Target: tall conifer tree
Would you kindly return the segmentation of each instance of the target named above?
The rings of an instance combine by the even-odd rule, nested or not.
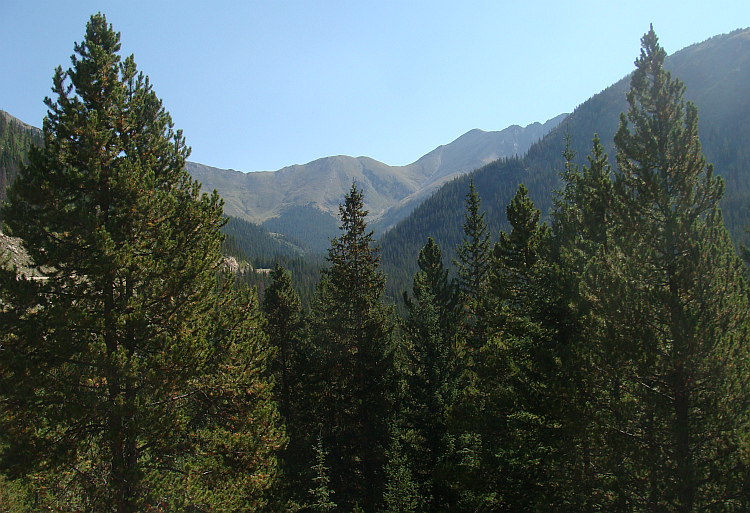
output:
[[[323,429],[323,442],[329,452],[331,486],[339,506],[351,509],[356,503],[367,511],[374,511],[381,499],[387,437],[387,420],[390,414],[388,405],[387,374],[390,368],[389,350],[392,327],[392,311],[382,301],[386,278],[379,270],[379,259],[375,251],[373,235],[367,228],[362,192],[353,184],[340,207],[341,235],[331,241],[328,257],[330,267],[325,270],[310,314],[311,335],[317,354],[313,356],[319,362],[316,416]]]
[[[486,212],[482,210],[479,196],[471,179],[469,189],[465,201],[465,221],[463,225],[464,238],[457,248],[457,258],[454,262],[456,266],[458,275],[458,283],[461,294],[464,309],[465,321],[469,331],[469,342],[471,346],[476,348],[481,346],[485,340],[486,333],[484,324],[487,304],[486,305],[490,262],[492,253],[490,243],[489,229],[485,220]]]
[[[587,289],[613,343],[602,353],[601,367],[619,373],[608,399],[616,412],[611,449],[617,453],[616,491],[622,506],[647,511],[693,511],[713,507],[736,507],[741,435],[747,427],[747,304],[742,269],[726,231],[718,204],[725,188],[703,156],[698,136],[697,107],[683,101],[684,85],[664,69],[665,54],[652,28],[642,39],[642,48],[627,97],[630,111],[623,115],[615,139],[618,166],[613,195],[614,225],[608,239],[608,249],[587,269]]]
[[[512,227],[511,233],[501,232],[498,243],[494,246],[491,270],[491,289],[494,297],[506,306],[515,309],[520,308],[529,295],[532,278],[532,270],[541,257],[549,231],[546,224],[539,225],[541,214],[529,197],[527,188],[521,183],[515,196],[506,209],[506,216]]]
[[[622,412],[607,407],[604,397],[619,386],[618,367],[603,369],[604,360],[614,352],[613,335],[603,325],[601,318],[594,310],[598,300],[589,294],[581,284],[597,260],[607,250],[609,234],[613,225],[611,166],[598,138],[595,134],[588,165],[581,171],[571,163],[573,155],[566,140],[566,168],[562,176],[565,186],[556,199],[553,214],[552,239],[550,259],[557,271],[554,281],[560,307],[551,320],[557,317],[556,337],[568,356],[561,368],[564,374],[559,382],[564,388],[555,392],[564,400],[559,402],[565,439],[561,445],[565,450],[561,463],[562,493],[574,511],[625,507],[613,500],[611,485],[622,468],[621,461],[610,448],[612,431],[609,426],[617,423],[611,416],[620,416]]]
[[[437,511],[446,504],[445,486],[438,477],[441,473],[439,468],[446,453],[446,414],[456,395],[458,365],[457,358],[459,306],[458,288],[454,280],[448,278],[448,271],[443,264],[441,250],[432,238],[428,238],[418,257],[419,270],[413,278],[412,295],[403,293],[409,316],[405,322],[405,354],[400,371],[404,385],[398,414],[400,427],[395,434],[404,437],[395,456],[408,458],[403,463],[412,469],[412,477],[419,489],[424,511]]]
[[[299,350],[299,345],[302,327],[302,308],[300,299],[292,285],[291,275],[277,262],[274,269],[271,273],[272,283],[265,290],[262,304],[262,308],[267,321],[263,331],[268,335],[271,346],[275,348],[276,353],[271,366],[271,371],[275,378],[277,390],[276,397],[282,417],[288,422],[292,419],[292,394],[295,386],[296,356]]]
[[[204,498],[235,508],[261,504],[260,496],[274,474],[273,452],[281,442],[263,373],[267,352],[264,337],[258,335],[257,304],[252,296],[234,296],[230,278],[216,286],[221,259],[222,204],[217,194],[203,195],[183,167],[189,151],[145,76],[137,72],[133,57],[119,58],[120,37],[101,14],[90,17],[83,43],[77,44],[69,71],[58,67],[54,76],[55,99],[45,99],[49,110],[44,122],[44,148],[31,150],[29,162],[9,190],[9,203],[1,210],[10,232],[21,237],[39,278],[30,279],[5,269],[0,278],[0,380],[4,399],[0,404],[1,467],[10,476],[34,475],[62,508],[89,511],[141,511],[155,499],[157,488],[169,480],[168,502],[183,507],[205,507]]]

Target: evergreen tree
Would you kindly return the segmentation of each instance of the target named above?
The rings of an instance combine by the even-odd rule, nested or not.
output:
[[[386,467],[387,480],[384,495],[385,512],[406,513],[421,511],[422,499],[418,486],[414,481],[409,464],[399,441],[401,437],[400,433],[396,433],[392,440],[388,453],[388,463]]]
[[[618,168],[614,185],[612,209],[615,220],[604,251],[586,270],[585,290],[612,343],[599,351],[601,368],[614,373],[608,394],[600,399],[614,412],[610,447],[619,465],[611,471],[620,506],[649,511],[692,511],[710,508],[747,507],[736,503],[741,471],[741,437],[747,425],[747,330],[745,319],[747,304],[741,267],[726,231],[718,204],[724,189],[722,180],[714,175],[712,165],[707,165],[699,143],[697,107],[683,101],[684,85],[663,68],[665,55],[652,28],[642,39],[642,49],[627,97],[630,110],[623,115],[615,138]]]
[[[293,418],[292,411],[292,393],[295,387],[294,379],[296,368],[296,354],[299,350],[298,345],[302,327],[302,309],[300,299],[292,285],[291,275],[277,262],[271,274],[272,282],[265,290],[262,307],[267,322],[263,330],[268,334],[270,345],[276,349],[276,356],[271,367],[271,371],[275,379],[278,391],[276,395],[280,412],[287,423]]]
[[[180,472],[151,472],[146,485],[148,505],[160,504],[166,510],[186,511],[197,510],[238,511],[260,511],[275,506],[278,468],[277,457],[286,442],[268,374],[274,351],[261,331],[263,321],[254,290],[243,288],[236,292],[230,275],[222,279],[223,293],[219,294],[209,320],[204,325],[204,337],[212,343],[210,357],[201,372],[193,378],[192,387],[186,394],[192,394],[185,416],[189,420],[188,443],[183,442],[185,451],[175,458],[162,458],[162,463]]]
[[[283,452],[280,466],[283,476],[279,483],[282,487],[276,491],[277,509],[281,509],[281,504],[288,500],[298,500],[305,495],[305,487],[309,485],[308,477],[310,441],[304,415],[308,385],[306,381],[309,365],[306,359],[307,353],[304,321],[300,299],[292,285],[291,274],[277,261],[271,275],[272,282],[265,291],[262,303],[262,309],[266,322],[263,328],[275,353],[271,361],[270,373],[274,381],[274,397],[285,425],[289,443]]]
[[[144,75],[137,73],[133,57],[119,58],[120,38],[101,14],[90,17],[83,43],[76,44],[71,68],[65,72],[58,66],[54,76],[55,99],[45,99],[49,112],[44,121],[44,147],[30,151],[29,161],[11,187],[2,215],[11,233],[21,237],[38,278],[27,278],[10,269],[0,272],[0,393],[5,398],[0,403],[0,465],[8,477],[33,476],[42,505],[86,511],[140,511],[153,503],[157,488],[171,479],[173,502],[189,505],[230,485],[210,481],[221,471],[250,504],[274,476],[273,452],[284,440],[275,424],[275,409],[264,393],[265,337],[258,336],[257,305],[251,296],[235,297],[230,279],[216,284],[221,261],[222,204],[217,194],[200,196],[200,187],[183,169],[189,150]]]
[[[487,314],[488,340],[475,354],[472,368],[464,374],[467,384],[453,411],[457,425],[463,425],[463,439],[473,441],[474,464],[466,468],[458,493],[471,508],[507,508],[524,511],[541,509],[560,510],[552,480],[558,450],[554,441],[559,419],[557,415],[559,400],[557,383],[561,370],[554,321],[545,317],[554,309],[556,296],[546,261],[549,240],[547,224],[539,224],[541,214],[529,197],[525,186],[521,185],[505,211],[512,228],[510,233],[502,232],[491,259],[486,302],[493,308]]]
[[[466,322],[470,332],[469,339],[472,346],[476,348],[481,346],[485,338],[484,320],[486,307],[486,293],[490,266],[491,252],[489,232],[485,219],[485,213],[481,208],[481,201],[475,189],[472,178],[465,201],[465,221],[463,225],[464,238],[457,248],[457,259],[455,263],[458,275],[458,283],[462,296],[462,300],[467,317]]]
[[[441,250],[432,237],[428,237],[428,241],[420,251],[417,262],[419,270],[413,281],[413,298],[418,299],[424,292],[428,292],[434,297],[438,311],[441,327],[446,333],[456,329],[459,301],[459,290],[455,280],[449,278],[449,271],[444,266]],[[407,308],[410,312],[414,304],[405,292],[404,298]]]
[[[398,423],[402,439],[393,441],[399,445],[392,452],[392,456],[406,459],[412,473],[410,482],[418,486],[426,511],[436,511],[447,501],[444,483],[436,477],[440,474],[439,467],[446,453],[445,440],[447,427],[445,421],[447,410],[455,397],[458,368],[457,362],[458,326],[458,290],[454,281],[448,279],[448,272],[443,265],[441,251],[431,237],[418,256],[419,271],[414,275],[412,296],[404,294],[408,315],[404,325],[405,353],[399,370],[403,384]],[[392,462],[396,467],[402,463]]]
[[[331,496],[334,492],[329,487],[330,480],[329,473],[329,469],[326,465],[326,457],[328,454],[323,447],[322,436],[319,435],[317,443],[314,448],[315,452],[315,465],[313,466],[314,474],[314,487],[307,492],[312,496],[313,501],[310,505],[310,510],[314,512],[325,512],[334,511],[338,508]]]
[[[387,420],[390,416],[388,384],[388,373],[390,368],[391,310],[382,301],[386,277],[378,270],[379,259],[376,255],[371,231],[367,231],[366,219],[367,211],[363,210],[363,196],[354,183],[340,208],[342,234],[331,242],[328,257],[330,267],[324,270],[318,293],[311,308],[310,331],[314,352],[311,359],[319,364],[313,387],[317,386],[314,410],[317,421],[323,428],[323,441],[330,454],[331,485],[340,507],[351,508],[358,503],[368,511],[374,511],[381,499],[386,446],[388,438]]]
[[[555,392],[562,400],[557,411],[564,413],[559,419],[563,428],[561,436],[565,438],[560,447],[565,451],[559,462],[558,480],[562,497],[573,511],[624,507],[618,500],[611,484],[622,467],[621,461],[610,448],[612,416],[622,413],[608,408],[604,399],[611,390],[618,388],[617,365],[605,371],[602,367],[605,358],[614,351],[611,334],[603,327],[601,317],[595,312],[597,299],[588,294],[582,284],[592,264],[607,250],[609,234],[613,226],[611,166],[598,138],[595,134],[591,154],[587,157],[589,164],[580,171],[572,162],[573,155],[567,142],[565,151],[566,167],[562,176],[565,186],[556,198],[554,207],[550,261],[555,272],[549,282],[555,284],[558,306],[544,316],[556,321],[555,336],[566,357],[560,368],[562,373],[557,382],[559,387]]]
[[[501,231],[499,241],[494,246],[491,270],[491,293],[503,306],[517,309],[526,301],[529,291],[532,270],[542,256],[543,246],[549,234],[547,224],[539,225],[541,213],[528,196],[528,189],[521,183],[516,195],[506,209],[506,216],[512,228],[510,234]]]

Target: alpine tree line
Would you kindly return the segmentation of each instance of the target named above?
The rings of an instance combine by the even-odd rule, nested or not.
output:
[[[344,512],[637,511],[746,511],[750,505],[748,466],[748,296],[742,263],[736,254],[718,206],[725,187],[701,153],[695,105],[683,101],[684,86],[663,69],[665,55],[652,28],[644,37],[616,138],[615,168],[595,135],[586,167],[577,168],[570,145],[564,151],[563,184],[546,223],[522,184],[505,212],[511,229],[492,242],[481,201],[472,181],[465,202],[464,236],[451,266],[430,237],[420,252],[411,290],[403,292],[404,318],[384,300],[385,282],[361,193],[354,183],[340,208],[341,234],[332,240],[322,275],[305,309],[286,269],[277,263],[261,300],[222,267],[222,203],[216,194],[202,194],[183,167],[190,150],[132,57],[121,59],[119,36],[101,14],[92,16],[67,72],[57,68],[41,148],[32,148],[2,207],[3,228],[21,239],[36,268],[33,278],[2,265],[0,284],[0,511],[340,511]]]

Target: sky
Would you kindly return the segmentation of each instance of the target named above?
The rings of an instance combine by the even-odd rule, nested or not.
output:
[[[29,124],[40,127],[47,110],[42,100],[50,94],[55,67],[69,68],[75,42],[82,41],[89,16],[100,11],[121,35],[122,56],[133,54],[139,69],[149,76],[157,95],[193,150],[189,160],[211,166],[244,171],[270,171],[332,155],[368,156],[390,165],[405,165],[474,128],[490,131],[542,122],[574,108],[632,71],[640,50],[640,38],[652,24],[668,54],[734,29],[750,27],[750,0],[642,0],[552,1],[332,0],[124,1],[0,0],[0,108]]]

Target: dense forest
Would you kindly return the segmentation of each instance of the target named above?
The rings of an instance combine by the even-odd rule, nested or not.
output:
[[[462,236],[460,213],[464,195],[472,178],[486,208],[492,236],[497,239],[500,229],[510,230],[504,210],[521,182],[528,188],[530,196],[542,213],[543,219],[548,220],[553,207],[554,191],[563,187],[559,171],[564,165],[563,153],[566,137],[574,154],[574,162],[580,166],[586,164],[593,134],[598,134],[605,152],[614,155],[614,136],[619,126],[620,113],[627,110],[626,94],[630,86],[630,78],[626,77],[579,105],[560,126],[550,132],[521,158],[501,159],[456,180],[438,191],[415,209],[410,216],[380,238],[383,267],[389,278],[387,293],[388,297],[397,298],[406,287],[417,268],[416,257],[428,234],[444,249],[448,262],[455,258],[454,250]],[[726,191],[721,203],[725,221],[736,244],[748,243],[744,231],[750,223],[750,156],[748,144],[750,134],[750,30],[744,29],[712,38],[679,51],[665,59],[665,68],[686,83],[685,98],[700,107],[699,130],[704,153],[726,182]]]
[[[254,230],[271,246],[277,241],[264,230],[226,219],[218,194],[203,194],[184,169],[189,148],[132,57],[121,58],[119,36],[101,14],[92,16],[67,72],[57,68],[41,145],[32,146],[2,208],[3,230],[19,238],[34,263],[34,276],[0,265],[0,511],[328,511],[357,512],[632,511],[745,511],[750,508],[749,309],[745,269],[721,214],[726,185],[701,152],[696,104],[685,100],[685,85],[664,68],[666,55],[652,29],[644,36],[616,129],[605,138],[591,132],[583,157],[569,130],[563,134],[556,189],[539,208],[525,183],[515,184],[510,198],[481,196],[491,185],[483,169],[446,187],[461,198],[461,208],[445,207],[435,223],[461,226],[452,248],[423,236],[400,314],[386,296],[386,278],[360,190],[354,182],[341,205],[339,233],[330,240],[321,274],[312,279],[292,242],[285,257],[273,261],[265,246],[246,246],[242,234]],[[268,270],[235,276],[225,269],[226,254]],[[492,165],[526,173],[529,156]]]

